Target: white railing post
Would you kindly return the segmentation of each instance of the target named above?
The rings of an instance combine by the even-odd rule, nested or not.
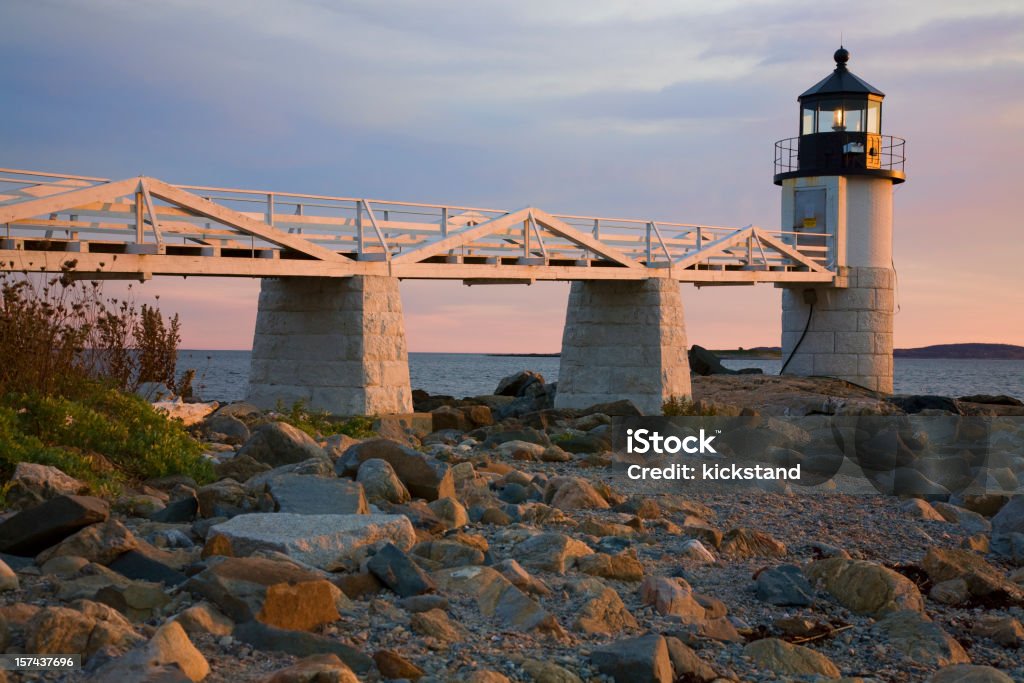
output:
[[[442,207],[441,212],[440,232],[442,238],[447,237],[448,231],[449,211],[447,207]]]
[[[363,253],[364,247],[363,224],[363,204],[362,200],[358,200],[356,207],[356,252],[359,254]]]

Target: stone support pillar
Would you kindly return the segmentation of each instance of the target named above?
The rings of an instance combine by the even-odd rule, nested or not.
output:
[[[272,408],[280,401],[287,407],[300,399],[313,409],[322,409],[338,415],[377,415],[412,412],[412,405],[404,324],[398,279],[378,276],[355,276],[348,278],[291,278],[262,280],[250,371],[248,400],[261,407]]]
[[[782,295],[782,357],[785,362],[799,342],[799,347],[786,368],[785,374],[830,376],[846,380],[873,390],[889,393],[893,391],[893,345],[894,273],[891,268],[853,267],[846,268],[848,288],[819,287],[785,288]],[[813,309],[806,335],[800,340],[807,323],[811,308],[810,300],[814,300]]]
[[[582,408],[601,403],[629,399],[645,414],[660,415],[662,403],[672,396],[690,397],[691,389],[683,306],[678,282],[671,279],[649,279],[638,281],[577,281],[572,283],[563,337],[558,386],[555,402],[556,408]]]

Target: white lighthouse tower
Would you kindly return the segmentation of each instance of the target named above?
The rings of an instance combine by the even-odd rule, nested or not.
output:
[[[782,230],[792,230],[791,239],[798,249],[837,270],[834,286],[786,286],[783,292],[782,333],[783,374],[833,376],[879,391],[893,392],[893,327],[895,275],[892,258],[893,185],[904,182],[904,139],[882,135],[882,102],[885,94],[848,71],[849,52],[842,47],[833,54],[837,66],[832,73],[800,96],[800,136],[776,142],[775,184],[782,186]]]

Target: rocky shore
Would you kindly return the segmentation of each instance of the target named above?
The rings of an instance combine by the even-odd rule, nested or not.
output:
[[[504,379],[494,395],[463,399],[415,393],[416,414],[378,419],[373,438],[315,437],[245,403],[191,409],[192,429],[216,462],[217,480],[204,486],[181,476],[149,481],[111,501],[90,495],[82,483],[53,468],[22,463],[4,486],[6,508],[0,515],[0,652],[82,654],[83,668],[72,673],[6,672],[6,680],[353,682],[393,680],[481,683],[675,682],[815,680],[1003,683],[1024,680],[1024,501],[1018,479],[1024,474],[1024,407],[1004,397],[884,397],[836,380],[748,375],[694,377],[694,412],[726,415],[982,416],[999,420],[989,472],[1000,491],[966,495],[935,490],[919,497],[751,489],[733,493],[653,485],[621,477],[622,456],[611,451],[611,419],[636,413],[627,401],[573,411],[552,409],[555,388],[533,372]]]

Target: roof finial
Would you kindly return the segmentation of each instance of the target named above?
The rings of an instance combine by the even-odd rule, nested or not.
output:
[[[844,48],[841,43],[840,47],[834,54],[834,59],[836,63],[836,71],[845,71],[847,67],[846,65],[849,60],[850,55],[849,51]]]

